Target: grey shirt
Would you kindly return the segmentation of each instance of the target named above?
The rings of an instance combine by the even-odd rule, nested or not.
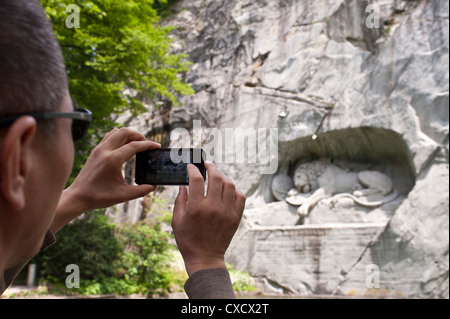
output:
[[[221,268],[216,268],[212,269],[206,269],[195,272],[185,283],[184,287],[187,294],[190,299],[234,299],[235,297],[231,281],[228,270]]]

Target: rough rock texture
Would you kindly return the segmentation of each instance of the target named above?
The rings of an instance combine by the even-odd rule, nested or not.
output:
[[[278,171],[271,175],[260,174],[259,164],[223,164],[219,165],[249,197],[244,219],[227,255],[228,261],[259,279],[265,290],[299,294],[338,294],[430,298],[449,297],[449,155],[449,2],[444,0],[403,1],[397,0],[371,1],[379,7],[380,28],[370,28],[374,11],[366,11],[369,1],[349,0],[229,0],[225,1],[181,0],[173,7],[175,14],[164,22],[178,27],[173,33],[175,51],[188,53],[193,64],[185,78],[197,93],[182,99],[182,108],[149,109],[149,113],[136,119],[123,116],[122,121],[169,145],[170,130],[176,127],[193,128],[193,120],[202,120],[203,145],[209,141],[206,128],[278,128]],[[336,204],[327,199],[319,201],[306,220],[299,220],[295,207],[274,198],[271,189],[272,179],[279,174],[294,175],[297,165],[318,160],[329,161],[350,172],[379,171],[389,176],[400,196],[396,201],[374,209],[360,207],[347,198]],[[367,280],[375,274],[379,282]],[[369,272],[374,264],[379,273]]]

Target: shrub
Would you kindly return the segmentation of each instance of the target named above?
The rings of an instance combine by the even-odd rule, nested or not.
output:
[[[81,294],[129,294],[136,293],[147,294],[155,291],[166,292],[171,288],[180,284],[175,279],[178,275],[173,275],[170,267],[171,255],[170,251],[174,248],[169,243],[170,234],[162,229],[159,220],[149,219],[133,224],[125,224],[117,225],[111,222],[107,216],[97,212],[85,214],[83,218],[78,219],[63,228],[58,234],[56,243],[40,254],[30,262],[38,264],[39,276],[42,281],[52,284],[64,293],[68,292],[65,288],[65,280],[68,275],[65,271],[67,264],[77,264],[80,270],[80,288],[69,292]]]
[[[68,274],[64,272],[68,264],[78,264],[82,273],[82,279],[87,280],[101,280],[115,275],[117,266],[123,247],[122,243],[115,236],[117,226],[109,221],[108,217],[102,214],[93,212],[85,214],[82,218],[76,220],[60,230],[57,236],[57,241],[44,252],[35,257],[31,262],[38,264],[39,277],[44,278],[53,282],[60,282],[64,283]]]
[[[167,232],[162,231],[159,223],[151,225],[145,220],[133,225],[123,225],[119,232],[120,239],[124,244],[124,249],[121,261],[121,271],[125,280],[133,282],[140,287],[152,290],[161,289],[166,290],[170,283],[169,277],[167,273],[167,269],[169,265],[168,252],[170,246],[168,242],[169,236]]]

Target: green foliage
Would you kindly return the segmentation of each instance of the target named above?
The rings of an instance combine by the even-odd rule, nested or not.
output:
[[[172,4],[178,1],[179,0],[155,0],[154,7],[157,11],[160,16],[164,18],[165,17],[170,16],[171,12],[172,13],[170,8]]]
[[[86,1],[74,0],[67,3],[56,0],[40,0],[52,22],[64,55],[69,81],[69,88],[72,96],[79,106],[91,109],[94,117],[90,132],[91,140],[79,143],[74,172],[75,176],[84,163],[93,145],[97,144],[106,132],[118,125],[111,120],[111,114],[117,114],[129,110],[137,115],[144,111],[143,100],[154,102],[163,99],[170,100],[175,106],[179,104],[177,96],[193,94],[193,90],[185,83],[180,75],[188,71],[187,56],[170,54],[171,40],[168,35],[172,28],[159,26],[158,12],[165,12],[173,1],[161,0],[93,0]],[[66,21],[73,22],[74,10],[66,10],[68,4],[76,4],[79,8],[79,28],[67,28]]]
[[[247,272],[243,272],[236,270],[235,270],[233,266],[227,263],[227,267],[230,274],[230,277],[232,282],[233,290],[237,292],[253,291],[256,290],[253,279]]]
[[[121,230],[122,241],[126,242],[125,251],[122,257],[122,267],[124,272],[124,279],[127,281],[134,281],[138,287],[163,288],[168,286],[170,282],[169,277],[165,270],[169,267],[169,261],[166,253],[170,247],[168,243],[168,233],[161,231],[159,224],[151,225],[141,222],[137,225],[133,225],[123,226]]]
[[[62,293],[91,294],[131,294],[136,293],[147,294],[155,291],[166,292],[175,287],[180,287],[182,278],[170,266],[173,247],[168,242],[171,235],[167,232],[162,230],[160,222],[154,222],[149,219],[133,224],[127,224],[117,225],[109,221],[108,217],[98,212],[92,212],[64,227],[58,234],[58,239],[55,244],[34,258],[31,262],[36,263],[39,270],[39,277],[46,282],[52,284]],[[65,280],[68,275],[65,271],[67,264],[75,264],[79,266],[80,272],[80,289],[65,289]]]
[[[35,257],[31,262],[39,264],[40,276],[45,277],[54,282],[60,282],[64,283],[67,275],[65,272],[66,266],[70,264],[76,264],[83,268],[83,278],[87,280],[107,278],[115,274],[115,266],[120,257],[120,254],[123,249],[121,244],[116,238],[115,234],[117,226],[109,221],[107,217],[98,213],[85,214],[82,219],[75,220],[74,222],[61,229],[58,235],[58,239],[55,244],[48,248],[46,252]]]

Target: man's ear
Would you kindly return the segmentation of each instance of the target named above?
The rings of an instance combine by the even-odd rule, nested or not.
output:
[[[9,128],[3,140],[0,151],[0,190],[4,198],[9,204],[13,210],[18,211],[22,209],[25,205],[25,189],[26,179],[31,161],[30,143],[35,135],[37,125],[35,118],[28,116],[23,116],[14,122]]]

